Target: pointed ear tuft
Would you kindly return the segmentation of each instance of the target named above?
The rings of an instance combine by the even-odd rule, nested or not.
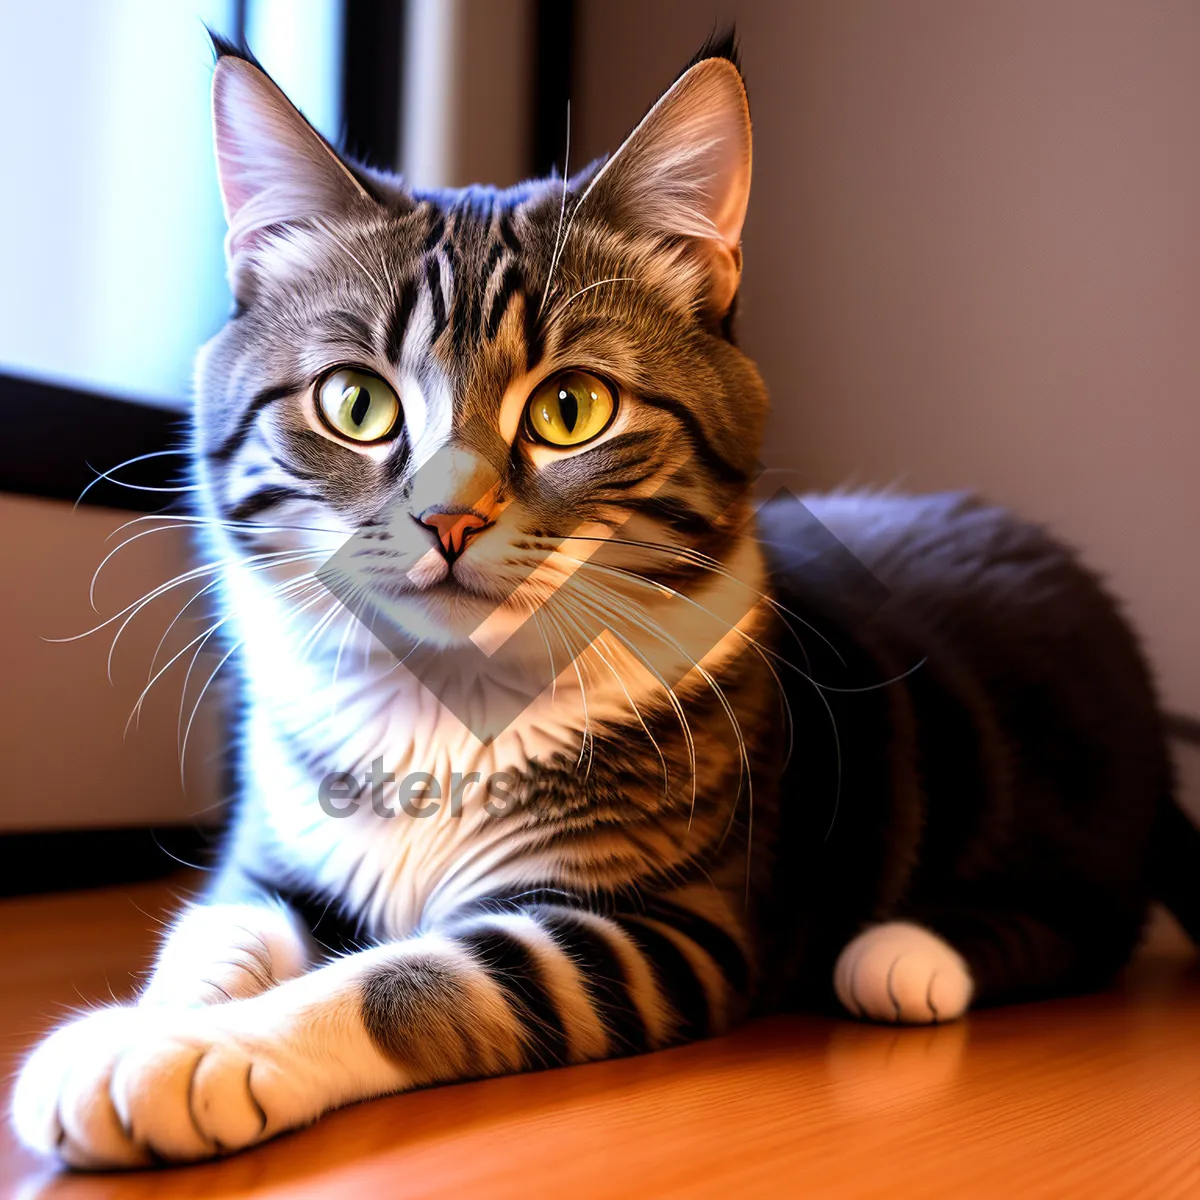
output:
[[[741,234],[749,198],[752,153],[749,108],[740,72],[732,57],[736,52],[731,42],[725,54],[708,53],[683,73],[594,178],[587,191],[596,193],[595,203],[619,226],[672,239],[689,238],[707,262],[708,294],[704,301],[711,312],[721,316],[729,309],[738,288],[741,269]]]
[[[741,73],[740,49],[735,27],[731,25],[721,29],[715,27],[707,40],[689,62],[681,75],[694,66],[707,59],[718,58],[728,61]]]
[[[339,157],[249,54],[214,36],[214,47],[218,56],[214,71],[212,93],[213,128],[219,181],[228,227],[226,250],[231,265],[270,226],[308,217],[334,214],[371,198]]]

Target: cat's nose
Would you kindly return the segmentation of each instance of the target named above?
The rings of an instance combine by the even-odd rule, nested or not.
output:
[[[474,509],[447,509],[440,507],[431,507],[416,517],[417,522],[434,534],[442,554],[449,563],[453,563],[464,551],[469,538],[490,525],[490,521]]]

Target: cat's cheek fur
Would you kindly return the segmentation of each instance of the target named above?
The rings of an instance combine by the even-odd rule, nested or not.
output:
[[[862,1019],[891,1023],[922,1025],[957,1019],[967,1011],[975,988],[971,974],[961,955],[942,938],[921,926],[906,922],[888,922],[871,927],[852,940],[841,953],[834,970],[834,988],[840,1002],[852,1014]]]

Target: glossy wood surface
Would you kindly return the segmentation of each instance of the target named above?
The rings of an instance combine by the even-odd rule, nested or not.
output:
[[[103,1176],[60,1173],[15,1148],[6,1127],[0,1135],[0,1195],[29,1200],[130,1200],[154,1197],[571,1197],[709,1196],[918,1197],[1200,1197],[1200,973],[1174,928],[1162,927],[1117,986],[1106,994],[974,1014],[965,1023],[933,1029],[901,1030],[790,1016],[756,1023],[727,1038],[643,1058],[430,1090],[373,1102],[331,1115],[314,1127],[217,1164]],[[0,1022],[5,1078],[35,1036],[75,1004],[128,993],[154,942],[156,923],[190,880],[0,903]]]

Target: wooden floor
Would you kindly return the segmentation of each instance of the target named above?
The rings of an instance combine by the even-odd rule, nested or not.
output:
[[[897,1030],[800,1017],[763,1021],[724,1039],[643,1058],[438,1089],[377,1101],[332,1115],[314,1127],[218,1164],[93,1177],[57,1172],[15,1148],[6,1127],[0,1137],[0,1196],[62,1200],[157,1197],[571,1197],[709,1196],[922,1197],[1200,1197],[1200,977],[1177,933],[1165,928],[1110,994],[978,1014],[961,1024],[933,1029]],[[132,972],[145,966],[156,922],[184,880],[0,903],[0,1007],[5,1079],[25,1047],[69,1005],[129,991]]]

